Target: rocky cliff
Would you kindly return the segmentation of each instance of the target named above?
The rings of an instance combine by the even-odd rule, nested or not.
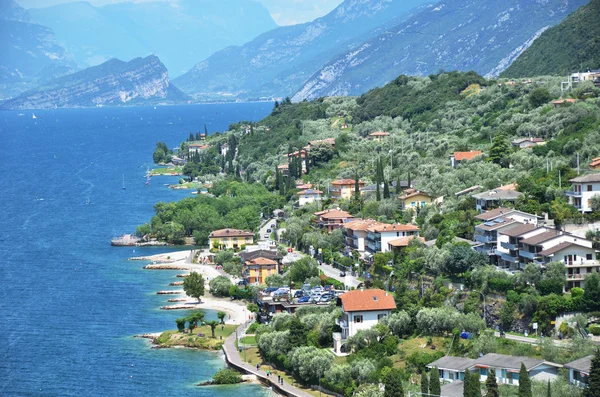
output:
[[[294,96],[295,101],[333,95],[358,95],[372,88],[384,85],[401,74],[414,75],[426,75],[443,70],[473,70],[483,75],[496,76],[512,63],[545,29],[558,23],[589,0],[508,0],[500,1],[478,0],[444,0],[409,18],[400,24],[352,49],[342,52],[317,71]]]
[[[169,82],[167,70],[156,56],[149,56],[145,58],[138,58],[125,62],[115,59],[110,60],[98,66],[88,68],[76,73],[52,80],[46,84],[19,96],[0,105],[0,109],[26,109],[82,107],[129,105],[144,105],[160,103],[175,103],[184,101],[188,98]]]

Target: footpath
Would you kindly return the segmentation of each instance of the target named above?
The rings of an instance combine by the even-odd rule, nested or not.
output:
[[[257,370],[255,366],[250,365],[242,360],[238,351],[235,346],[236,334],[244,335],[243,334],[248,324],[244,324],[237,328],[236,333],[234,333],[227,338],[223,346],[223,350],[227,363],[241,372],[247,374],[255,375],[260,382],[270,387],[279,394],[291,397],[313,397],[312,395],[293,386],[288,383],[278,384],[276,378],[267,376],[266,372],[262,370]]]

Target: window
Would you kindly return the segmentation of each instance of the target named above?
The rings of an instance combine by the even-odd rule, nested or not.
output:
[[[386,314],[378,314],[377,318],[378,320],[379,321],[388,315]]]
[[[363,323],[363,316],[361,315],[355,315],[353,318],[353,322],[356,323]]]
[[[586,254],[586,260],[593,260],[593,254]]]
[[[485,368],[480,368],[480,375],[483,376],[487,376],[488,374],[488,370]]]
[[[593,190],[592,187],[592,185],[587,185],[587,191],[590,192]]]
[[[411,207],[415,207],[416,206],[416,202],[411,202]]]

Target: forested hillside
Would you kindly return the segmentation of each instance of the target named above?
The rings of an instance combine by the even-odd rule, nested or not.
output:
[[[518,77],[542,75],[568,75],[574,72],[600,68],[600,0],[592,0],[589,4],[585,5],[568,17],[560,24],[546,31],[525,51],[517,59],[501,76],[505,77]]]

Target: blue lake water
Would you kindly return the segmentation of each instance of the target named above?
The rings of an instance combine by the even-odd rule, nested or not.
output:
[[[192,132],[203,131],[205,123],[210,132],[223,131],[229,124],[242,120],[260,120],[273,108],[271,103],[248,103],[162,107],[33,111],[38,118],[32,119],[32,112],[0,112],[0,156],[3,168],[0,176],[0,396],[199,396],[270,395],[266,389],[256,385],[201,388],[193,385],[210,378],[224,363],[220,354],[180,349],[151,350],[147,340],[131,338],[136,334],[175,328],[174,320],[184,313],[158,310],[169,297],[156,295],[156,291],[168,288],[178,272],[142,270],[143,262],[127,261],[128,257],[167,252],[169,248],[137,248],[111,247],[109,241],[112,237],[135,230],[136,226],[150,219],[155,202],[177,200],[191,194],[184,191],[170,191],[163,184],[177,181],[175,177],[154,177],[148,187],[143,174],[152,163],[152,153],[158,140],[174,148]],[[123,175],[127,189],[121,189]]]

